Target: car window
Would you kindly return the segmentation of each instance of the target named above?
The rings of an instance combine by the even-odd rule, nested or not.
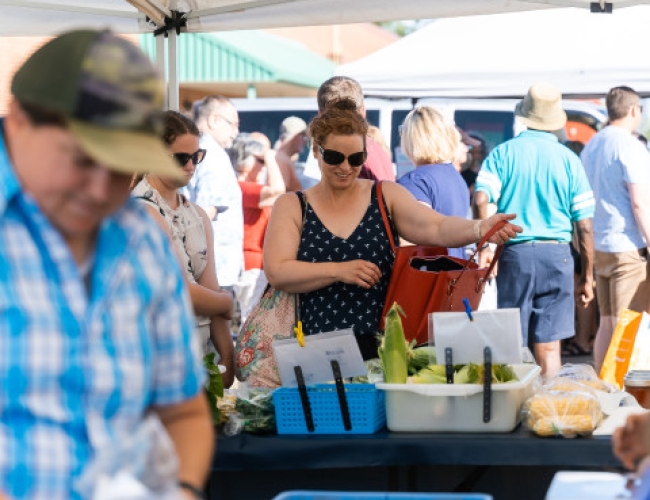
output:
[[[484,138],[487,144],[487,150],[489,151],[499,144],[512,138],[514,129],[514,112],[509,111],[469,110],[456,110],[454,116],[455,121],[457,125],[468,133],[476,132]]]
[[[393,152],[393,157],[396,158],[396,150],[400,145],[400,139],[399,128],[410,111],[409,109],[401,109],[392,111],[391,128],[391,148]]]
[[[380,120],[380,111],[378,110],[372,110],[368,109],[366,112],[366,119],[368,123],[375,126],[379,126]]]

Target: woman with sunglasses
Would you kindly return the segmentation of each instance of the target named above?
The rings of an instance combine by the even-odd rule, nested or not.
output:
[[[230,150],[231,159],[242,194],[244,225],[244,271],[236,286],[241,312],[241,322],[244,323],[252,308],[259,300],[263,293],[267,283],[262,264],[262,253],[264,237],[272,206],[278,197],[287,191],[283,176],[276,159],[276,152],[270,148],[270,143],[267,137],[260,133],[242,133],[236,137]]]
[[[204,159],[206,151],[199,148],[199,131],[192,120],[175,111],[166,111],[163,120],[163,139],[185,175],[182,181],[147,174],[131,192],[144,202],[147,209],[170,237],[175,251],[186,274],[189,290],[197,321],[197,334],[206,353],[210,339],[220,357],[219,363],[227,367],[223,376],[224,386],[229,387],[234,380],[234,366],[233,345],[230,332],[229,321],[232,317],[233,301],[232,294],[219,290],[214,261],[212,226],[204,210],[192,203],[178,191],[190,181],[198,164]]]
[[[264,266],[267,279],[277,289],[300,294],[300,309],[304,332],[309,335],[338,329],[353,328],[364,359],[377,357],[376,335],[394,258],[388,238],[400,236],[414,243],[452,247],[463,246],[477,241],[499,221],[514,219],[514,215],[500,214],[484,221],[471,221],[456,217],[446,217],[416,201],[406,189],[392,182],[383,182],[383,200],[378,200],[374,182],[357,178],[367,155],[365,142],[368,124],[356,110],[356,104],[347,98],[333,102],[311,122],[309,128],[314,154],[322,174],[321,182],[304,192],[283,195],[275,203],[267,229],[264,250]],[[522,229],[508,224],[490,239],[496,243],[504,243]],[[378,203],[385,203],[393,226],[392,235],[386,234]],[[301,196],[307,204],[303,227]]]

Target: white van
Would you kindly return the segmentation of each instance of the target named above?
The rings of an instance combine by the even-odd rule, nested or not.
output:
[[[393,152],[393,159],[399,158],[399,127],[408,113],[414,106],[426,104],[436,106],[453,117],[456,124],[465,130],[477,132],[485,138],[489,150],[498,144],[515,136],[520,130],[513,111],[518,100],[468,99],[390,99],[368,98],[365,101],[368,122],[379,127],[387,143]],[[317,103],[315,98],[279,98],[233,99],[234,104],[239,111],[240,129],[245,132],[261,131],[267,135],[273,144],[278,137],[280,124],[284,118],[291,115],[298,116],[308,123],[317,113]],[[567,100],[562,102],[568,116],[569,126],[596,133],[606,121],[606,112],[604,108],[591,102]],[[308,152],[304,150],[299,161],[304,161]],[[402,167],[397,171],[398,176],[404,173],[407,169]]]

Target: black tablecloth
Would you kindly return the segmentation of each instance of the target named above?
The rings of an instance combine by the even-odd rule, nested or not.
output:
[[[543,500],[554,474],[560,470],[601,470],[621,467],[613,455],[609,437],[575,438],[539,438],[520,427],[511,433],[391,433],[385,430],[373,435],[301,436],[256,435],[246,434],[231,437],[219,436],[210,480],[209,495],[210,499],[269,500],[280,492],[292,489],[311,489],[347,491],[477,492],[492,494],[495,500]]]
[[[213,467],[214,471],[255,470],[308,469],[389,466],[432,465],[534,466],[581,467],[616,467],[621,465],[613,455],[609,436],[570,439],[562,438],[539,438],[520,427],[510,433],[392,433],[385,430],[373,435],[301,436],[255,435],[245,434],[229,437],[219,436]]]

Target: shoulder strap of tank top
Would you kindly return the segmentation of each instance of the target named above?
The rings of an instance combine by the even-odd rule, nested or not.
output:
[[[302,191],[297,191],[296,194],[298,196],[300,203],[301,207],[302,221],[301,233],[306,221],[308,204],[305,193]]]

